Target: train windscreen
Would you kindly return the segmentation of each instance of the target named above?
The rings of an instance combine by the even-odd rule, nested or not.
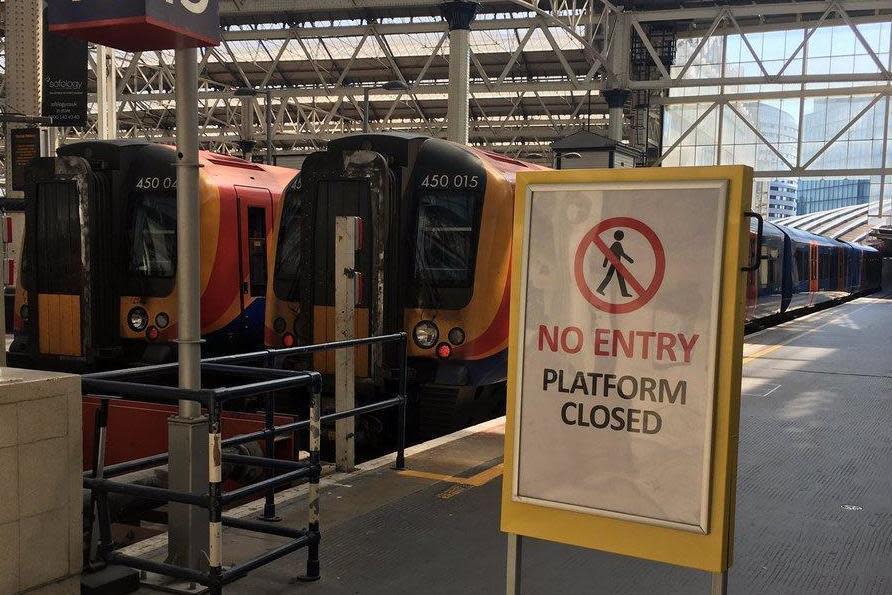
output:
[[[129,247],[128,270],[131,278],[148,280],[153,279],[173,279],[176,272],[176,198],[168,193],[146,193],[133,195],[131,199],[131,225]]]
[[[426,192],[418,197],[418,219],[414,273],[416,281],[433,285],[440,288],[466,288],[472,286],[475,260],[474,239],[478,218],[478,198],[474,195],[443,192]]]
[[[274,276],[274,292],[279,299],[293,301],[299,299],[299,271],[301,263],[301,233],[299,217],[300,213],[299,202],[299,191],[291,190],[285,195],[280,224]]]

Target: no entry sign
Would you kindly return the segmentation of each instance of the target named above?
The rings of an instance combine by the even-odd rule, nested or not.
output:
[[[512,308],[506,462],[502,523],[505,531],[719,572],[729,565],[742,334],[743,261],[747,247],[750,171],[741,167],[534,172],[518,176]]]
[[[643,306],[655,295],[661,284],[665,270],[665,255],[662,244],[657,235],[649,226],[637,219],[629,217],[614,217],[600,222],[584,235],[577,248],[574,260],[574,275],[578,288],[587,301],[600,310],[612,313],[624,313],[633,311]],[[627,233],[624,228],[642,235],[648,242],[654,263],[654,271],[649,281],[645,282],[640,281],[632,269],[641,267],[630,267],[636,263],[625,251],[622,243]],[[594,291],[589,284],[586,262],[586,258],[593,246],[597,250],[596,257],[604,256],[602,267],[606,268],[605,276]],[[605,290],[614,277],[622,292],[620,300],[614,301],[606,296]],[[602,237],[603,232],[609,232],[615,240],[609,248]],[[628,292],[627,286],[631,286],[634,294]],[[632,298],[625,301],[621,298]],[[639,262],[644,256],[639,256]]]

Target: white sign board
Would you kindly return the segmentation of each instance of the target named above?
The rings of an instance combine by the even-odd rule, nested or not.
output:
[[[514,480],[512,498],[516,501],[703,533],[708,533],[710,477],[722,258],[728,181],[695,181],[533,185],[528,186],[521,261],[519,339],[516,373]]]

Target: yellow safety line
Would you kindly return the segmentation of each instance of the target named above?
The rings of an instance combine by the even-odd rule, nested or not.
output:
[[[742,362],[744,365],[752,361],[768,354],[778,349],[790,341],[802,335],[797,335],[797,336],[785,342],[774,345],[768,346],[750,355],[743,358]]]
[[[406,470],[398,471],[399,475],[459,484],[474,487],[478,487],[483,485],[502,474],[504,464],[500,463],[489,468],[470,477],[462,477],[451,475],[436,473],[414,470]]]
[[[807,334],[820,329],[834,322],[845,313],[831,311],[830,319],[817,326],[797,334],[777,344],[765,347],[749,356],[744,357],[742,362],[744,365],[754,360],[764,356],[790,343]],[[845,314],[850,315],[872,304],[865,304]],[[822,321],[822,318],[817,319]]]

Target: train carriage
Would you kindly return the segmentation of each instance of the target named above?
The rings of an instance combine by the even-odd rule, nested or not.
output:
[[[176,193],[175,150],[171,147],[133,140],[75,142],[59,149],[58,157],[36,159],[28,170],[26,228],[22,283],[16,294],[15,337],[9,358],[20,365],[76,369],[174,360],[177,328],[176,280]],[[201,328],[208,353],[233,351],[262,345],[267,275],[267,239],[272,226],[273,210],[296,170],[251,164],[235,158],[204,152],[200,153],[201,262]]]
[[[840,269],[844,254],[845,245],[835,240],[796,229],[783,227],[788,240],[786,248],[787,259],[786,268],[790,276],[791,290],[788,309],[817,305],[835,299],[845,297],[848,293],[839,287],[839,279],[844,277],[844,271]]]

